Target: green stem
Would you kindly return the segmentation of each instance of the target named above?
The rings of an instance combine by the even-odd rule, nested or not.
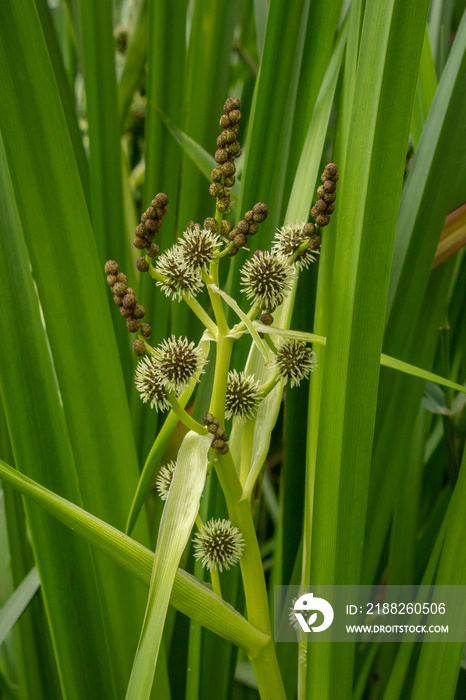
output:
[[[211,581],[213,590],[221,599],[222,597],[219,574],[217,570],[213,568],[210,571]]]
[[[208,432],[206,427],[201,425],[186,412],[178,400],[175,393],[171,391],[167,391],[167,397],[172,407],[173,411],[179,419],[188,429],[193,431],[200,435],[206,435]]]
[[[251,307],[247,314],[248,320],[252,321],[256,318],[261,309],[261,305],[260,302],[255,302]],[[237,324],[232,328],[231,333],[237,333],[242,332],[247,330],[246,324],[242,321]]]
[[[195,298],[183,295],[183,299],[189,307],[195,314],[203,324],[210,332],[213,338],[216,339],[218,335],[218,330],[217,326],[207,313]]]
[[[255,657],[249,657],[257,681],[260,698],[264,700],[286,700],[286,696],[272,639],[270,640]]]
[[[240,478],[241,483],[244,485],[248,476],[251,463],[255,423],[255,419],[251,419],[246,422],[243,430],[241,448]]]
[[[209,410],[219,421],[222,426],[224,424],[225,416],[225,400],[228,378],[228,374],[233,346],[234,342],[234,338],[228,337],[220,333],[220,325],[219,327],[219,334],[217,339],[216,352],[216,360],[212,396]],[[215,294],[212,295],[219,300],[219,296]]]
[[[261,386],[259,390],[259,394],[261,398],[265,398],[274,388],[280,379],[279,373],[278,372],[271,375],[269,379],[263,384]]]

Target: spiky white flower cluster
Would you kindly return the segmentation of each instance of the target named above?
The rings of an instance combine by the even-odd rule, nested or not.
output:
[[[167,397],[167,391],[175,392],[178,397],[186,389],[188,385],[192,386],[199,381],[198,375],[204,372],[204,367],[207,361],[206,357],[200,346],[195,346],[194,342],[189,343],[186,337],[177,338],[173,336],[159,344],[151,357],[145,356],[138,364],[135,376],[135,384],[144,403],[150,400],[152,407],[162,411],[169,410],[171,406]]]
[[[225,409],[226,418],[237,417],[244,421],[244,420],[253,418],[260,399],[259,394],[260,382],[255,380],[254,375],[247,375],[244,371],[238,374],[237,370],[231,370],[228,375],[228,380],[226,392]]]
[[[242,554],[244,549],[245,543],[241,533],[237,527],[233,526],[229,520],[221,519],[212,519],[201,526],[200,531],[196,533],[193,539],[194,547],[194,555],[196,559],[201,560],[202,565],[210,570],[218,570],[222,572],[224,567],[227,570],[236,565]]]
[[[156,271],[163,276],[165,280],[159,280],[155,283],[161,287],[167,297],[180,301],[185,294],[188,298],[194,298],[204,286],[202,280],[202,270],[207,270],[208,266],[218,251],[220,246],[219,238],[209,230],[200,228],[199,224],[191,224],[174,246],[158,257],[156,265]]]
[[[160,274],[164,276],[164,280],[157,280],[156,284],[161,287],[166,296],[178,301],[185,295],[189,298],[195,297],[203,286],[200,272],[187,266],[180,247],[174,246],[158,257],[156,265],[156,271]]]
[[[290,381],[291,387],[299,385],[302,379],[308,378],[311,371],[315,371],[317,367],[316,356],[315,352],[308,348],[304,341],[296,340],[286,340],[278,349],[273,361],[275,367],[280,375],[286,382]]]
[[[206,271],[220,247],[220,239],[211,230],[200,228],[199,224],[189,225],[182,238],[178,238],[178,245],[186,265],[195,271],[205,269]]]
[[[282,255],[288,258],[296,252],[303,243],[309,242],[309,236],[305,228],[306,223],[297,221],[293,224],[287,224],[280,228],[275,235],[275,242],[272,248],[273,252],[278,255]],[[308,268],[310,264],[316,260],[316,256],[320,252],[317,250],[312,250],[309,246],[304,250],[299,252],[294,263],[295,267],[300,271],[304,268]]]
[[[262,308],[268,311],[272,311],[282,304],[284,299],[290,290],[294,274],[293,268],[289,265],[287,259],[282,255],[276,255],[268,251],[256,251],[252,258],[248,259],[243,267],[241,273],[242,280],[241,285],[248,298],[252,298],[254,302],[260,303]]]
[[[161,500],[165,501],[167,499],[169,490],[172,482],[174,473],[176,468],[176,464],[173,460],[161,467],[158,473],[155,484],[156,489],[161,499]]]
[[[141,400],[145,403],[149,401],[151,408],[155,408],[157,412],[159,411],[163,412],[169,410],[171,406],[167,398],[165,387],[156,366],[150,356],[146,356],[138,363],[135,374],[135,385],[140,395]]]

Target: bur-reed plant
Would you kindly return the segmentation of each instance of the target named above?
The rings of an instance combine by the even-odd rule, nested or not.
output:
[[[252,3],[81,0],[71,3],[5,1],[0,26],[0,247],[2,298],[0,358],[0,472],[4,489],[2,593],[0,691],[5,698],[319,698],[460,698],[464,690],[461,644],[273,645],[269,606],[275,584],[465,583],[463,422],[464,274],[464,244],[466,26],[460,3],[407,1]],[[215,154],[219,109],[228,95]],[[115,301],[105,291],[103,266]]]

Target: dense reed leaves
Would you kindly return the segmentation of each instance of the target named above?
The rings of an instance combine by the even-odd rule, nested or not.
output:
[[[466,19],[463,2],[415,0],[225,2],[149,0],[3,1],[0,29],[0,270],[2,307],[0,315],[0,469],[5,507],[0,523],[4,567],[0,579],[0,698],[20,700],[115,698],[313,700],[460,698],[466,679],[462,644],[274,644],[272,604],[275,584],[466,584],[464,555],[465,329],[464,193],[466,189]],[[141,222],[162,220],[154,259],[133,247],[134,229]],[[187,243],[202,238],[212,250],[201,263],[188,263]],[[103,268],[106,260],[118,260],[120,278],[108,280],[116,300],[108,299]],[[166,361],[169,348],[190,358],[191,374]],[[140,398],[134,384],[133,339],[138,353],[149,352],[138,368]],[[291,230],[303,246],[276,255]],[[330,221],[309,213],[318,196],[330,213]],[[340,178],[331,167],[317,196],[323,165],[335,162]],[[303,266],[311,240],[318,261]],[[150,205],[158,191],[166,193],[168,204]],[[276,228],[298,221],[295,228],[276,237]],[[317,217],[319,241],[306,224]],[[167,277],[169,255],[179,277]]]

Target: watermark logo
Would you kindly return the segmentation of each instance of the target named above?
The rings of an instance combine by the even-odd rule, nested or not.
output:
[[[321,632],[329,628],[333,621],[334,617],[334,612],[332,606],[324,598],[314,597],[313,593],[306,593],[298,598],[294,605],[294,613],[297,621],[303,631],[307,633],[314,632]],[[321,612],[323,616],[323,622],[317,626],[313,626],[317,620],[318,616],[317,612]],[[305,614],[309,615],[306,620]]]

